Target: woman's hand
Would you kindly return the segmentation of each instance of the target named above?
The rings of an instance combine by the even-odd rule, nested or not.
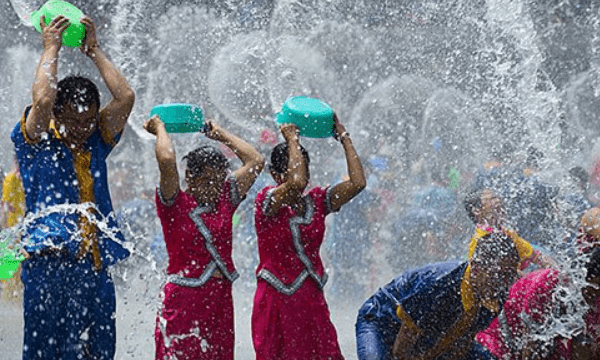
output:
[[[280,130],[283,136],[287,143],[288,143],[293,140],[297,140],[299,135],[299,130],[296,124],[289,123],[288,124],[284,124],[280,126]]]
[[[222,131],[221,127],[216,124],[213,119],[207,119],[205,123],[204,129],[202,129],[206,137],[213,140],[220,141],[222,140],[223,131]]]
[[[62,45],[62,36],[64,31],[69,27],[70,24],[69,19],[61,15],[60,15],[55,18],[46,26],[45,23],[45,17],[43,14],[40,18],[40,26],[42,31],[43,45],[45,49],[54,48],[58,51]]]
[[[83,53],[89,57],[93,57],[93,50],[99,47],[97,40],[95,25],[92,19],[87,16],[85,16],[79,21],[84,25],[85,29],[85,36],[81,45],[80,49]]]
[[[347,134],[345,127],[340,122],[338,117],[336,113],[333,114],[334,127],[334,131],[333,136],[335,140],[341,141],[344,134]]]
[[[162,127],[163,131],[164,129],[164,124],[163,122],[158,115],[154,115],[148,120],[144,123],[143,128],[149,133],[156,136],[158,132],[158,130]]]

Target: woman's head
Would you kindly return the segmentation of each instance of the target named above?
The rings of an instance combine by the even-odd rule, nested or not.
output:
[[[217,149],[208,145],[204,145],[190,152],[182,159],[186,161],[186,168],[185,179],[188,186],[192,192],[199,191],[199,187],[204,187],[212,185],[218,185],[222,184],[226,177],[230,164],[226,157]]]
[[[479,223],[492,226],[496,226],[504,216],[504,209],[502,200],[491,188],[482,188],[471,191],[465,198],[464,203],[465,209],[470,219],[475,223]]]
[[[270,169],[272,177],[278,182],[284,182],[287,171],[289,157],[288,144],[284,142],[279,144],[274,147],[271,153]],[[305,160],[307,168],[309,167],[310,161],[309,155],[306,149],[302,145],[298,145],[300,146],[301,153]]]

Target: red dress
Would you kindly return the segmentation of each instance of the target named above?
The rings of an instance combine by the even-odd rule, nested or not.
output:
[[[321,188],[313,188],[303,197],[306,207],[305,216],[297,216],[290,207],[284,206],[273,216],[265,216],[265,210],[270,204],[270,190],[275,187],[267,187],[258,194],[255,201],[255,220],[260,261],[256,273],[258,277],[252,317],[252,335],[257,360],[297,359],[308,360],[343,359],[334,326],[331,322],[329,310],[322,289],[326,281],[326,276],[319,252],[324,237],[325,227],[325,217],[330,211],[327,189]]]
[[[161,222],[169,259],[167,270],[168,277],[164,290],[163,306],[157,320],[155,332],[156,359],[234,359],[234,327],[233,316],[232,283],[238,276],[232,261],[232,216],[241,201],[234,178],[230,177],[225,181],[221,195],[214,208],[205,204],[198,204],[194,197],[180,190],[172,204],[165,204],[158,190],[156,196],[157,212]],[[214,274],[217,269],[223,276],[218,278]]]
[[[509,295],[502,312],[490,325],[487,329],[477,334],[476,340],[483,345],[495,356],[499,359],[507,359],[516,360],[521,359],[522,340],[528,326],[542,324],[546,317],[551,314],[554,289],[561,283],[556,269],[543,269],[531,273],[518,280],[511,288]],[[598,344],[600,344],[600,330],[597,325],[600,321],[600,298],[599,296],[584,317],[585,332],[592,340],[594,351],[598,351]],[[571,348],[572,340],[556,337],[555,342],[555,347],[548,359],[553,360],[567,360],[571,358]]]

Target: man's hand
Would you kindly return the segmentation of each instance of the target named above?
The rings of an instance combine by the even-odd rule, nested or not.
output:
[[[61,15],[60,15],[55,18],[46,26],[45,23],[45,17],[43,14],[40,18],[40,25],[42,32],[43,43],[44,49],[48,49],[55,48],[57,52],[62,47],[62,36],[64,31],[69,27],[70,24],[69,19]]]
[[[155,115],[145,122],[143,126],[146,131],[151,134],[156,136],[158,132],[158,130],[162,127],[163,131],[164,129],[164,124],[163,122],[158,115]]]
[[[99,47],[97,40],[95,24],[91,18],[87,16],[85,16],[79,21],[84,25],[85,29],[85,37],[81,46],[80,49],[83,53],[89,57],[94,57],[93,50]]]

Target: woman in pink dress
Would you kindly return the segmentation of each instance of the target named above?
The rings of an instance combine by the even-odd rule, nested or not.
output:
[[[185,190],[180,189],[175,151],[159,117],[155,115],[144,124],[145,129],[156,136],[156,153],[160,174],[160,182],[156,197],[157,212],[162,224],[165,242],[169,258],[167,283],[164,288],[162,309],[157,317],[155,335],[156,359],[225,359],[230,360],[234,358],[234,318],[232,296],[232,283],[238,276],[232,261],[232,215],[264,167],[264,158],[250,145],[209,120],[206,124],[206,136],[228,146],[241,160],[243,165],[233,173],[228,173],[229,163],[221,152],[210,146],[202,146],[186,155]]]
[[[271,155],[271,175],[278,186],[269,186],[261,190],[255,200],[255,221],[260,261],[256,272],[257,284],[252,316],[252,335],[257,360],[298,359],[306,360],[343,359],[323,291],[327,278],[319,253],[325,230],[325,217],[332,212],[336,212],[367,185],[360,160],[344,127],[334,115],[335,135],[345,150],[349,179],[330,188],[315,187],[305,192],[309,179],[309,155],[299,142],[297,126],[290,124],[282,125],[281,130],[286,142],[276,146]]]

